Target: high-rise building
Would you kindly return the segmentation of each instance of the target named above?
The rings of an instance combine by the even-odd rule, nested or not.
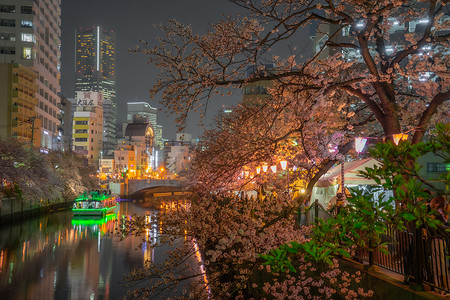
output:
[[[60,91],[60,43],[61,32],[60,28],[61,0],[0,0],[0,62],[18,64],[28,67],[35,72],[37,87],[35,94],[37,100],[35,108],[40,126],[40,148],[57,149],[61,145],[58,141],[59,133],[57,128],[60,123],[57,117],[59,110],[58,105],[60,101],[58,95]]]
[[[61,111],[58,117],[61,122],[60,128],[60,132],[62,132],[62,138],[61,136],[62,143],[62,147],[63,151],[67,150],[72,148],[72,131],[73,121],[72,106],[72,102],[68,99],[65,96],[61,95],[61,99],[60,108]]]
[[[115,62],[116,58],[115,47],[115,32],[107,30],[99,26],[91,26],[87,27],[79,27],[76,31],[76,46],[75,53],[76,57],[75,64],[75,91],[102,92],[103,96],[103,112],[104,116],[103,133],[103,153],[107,154],[110,151],[114,149],[117,142],[116,126],[117,118],[116,87],[116,79]]]
[[[342,59],[349,61],[362,61],[363,59],[359,48],[355,47],[329,47],[325,45],[329,39],[335,44],[346,43],[350,44],[355,38],[358,31],[366,26],[364,20],[360,20],[354,24],[345,27],[341,29],[341,25],[335,24],[320,24],[315,27],[311,27],[310,36],[313,42],[313,53],[319,59],[323,60],[339,52],[342,52]],[[395,52],[402,50],[407,43],[404,37],[408,34],[423,32],[429,21],[427,18],[413,18],[407,22],[400,22],[394,15],[386,19],[390,27],[388,31],[390,44],[383,45],[385,54],[390,55]],[[438,51],[444,54],[448,54],[449,50],[436,45],[434,49],[431,49],[431,45],[426,45],[421,48],[423,52]],[[447,34],[450,30],[449,26],[443,26],[437,31],[437,35],[442,35]],[[450,21],[450,12],[442,15],[440,23],[443,25]],[[377,46],[375,42],[370,40],[368,47],[370,51],[376,51]],[[420,81],[425,81],[427,78],[421,78]],[[430,74],[425,73],[424,76],[429,77]]]

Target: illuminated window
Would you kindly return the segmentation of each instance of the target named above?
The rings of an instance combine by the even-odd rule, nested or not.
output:
[[[23,57],[21,58],[28,59],[32,59],[32,48],[30,47],[24,47],[23,50]]]
[[[26,28],[32,28],[33,26],[33,22],[30,20],[21,20],[21,27]]]
[[[345,26],[347,27],[342,28],[342,36],[349,36],[350,30],[351,27],[349,26]]]

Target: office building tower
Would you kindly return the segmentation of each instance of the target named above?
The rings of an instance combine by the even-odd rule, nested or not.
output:
[[[100,92],[103,94],[103,114],[104,118],[103,131],[103,153],[107,154],[110,151],[114,149],[117,142],[116,126],[117,118],[116,89],[116,79],[115,62],[116,58],[115,47],[115,33],[107,30],[99,26],[90,26],[88,27],[80,27],[76,29],[75,70],[75,91]]]
[[[60,113],[57,117],[60,119],[61,123],[59,131],[63,134],[61,138],[62,139],[63,151],[68,150],[72,148],[72,131],[73,121],[72,106],[72,102],[64,96],[61,96],[60,109]]]
[[[61,32],[60,28],[61,0],[0,0],[0,62],[23,65],[33,70],[36,75],[37,88],[35,94],[37,101],[34,109],[39,120],[40,127],[37,132],[40,136],[40,147],[44,149],[57,149],[61,146],[59,133],[57,128],[60,123],[57,117],[59,110],[58,105],[60,101],[58,95],[60,91],[60,43]]]

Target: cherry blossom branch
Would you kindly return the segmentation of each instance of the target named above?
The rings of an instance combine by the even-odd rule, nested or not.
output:
[[[430,6],[428,12],[428,24],[425,28],[422,38],[416,43],[403,50],[398,52],[398,53],[390,63],[390,68],[400,63],[404,59],[410,55],[420,52],[421,47],[428,43],[428,38],[430,40],[431,30],[434,25],[435,15],[439,13],[443,8],[445,6],[440,6],[434,13],[435,6],[437,1],[430,1]]]
[[[421,117],[417,127],[414,133],[412,143],[417,143],[422,140],[426,130],[428,122],[430,121],[432,117],[438,109],[440,105],[447,101],[450,101],[450,90],[446,90],[448,91],[437,94],[431,101],[428,106],[423,113]]]

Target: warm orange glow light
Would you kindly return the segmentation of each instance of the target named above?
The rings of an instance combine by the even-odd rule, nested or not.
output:
[[[257,167],[256,168],[256,173],[259,174],[260,174],[261,170],[261,167],[259,166]]]
[[[277,168],[276,165],[272,165],[274,166],[271,166],[271,169],[273,173],[276,173]]]
[[[281,162],[280,160],[280,163],[282,170],[286,170],[287,165],[287,161],[286,160],[282,160]]]
[[[408,135],[406,134],[400,133],[398,134],[394,134],[393,136],[393,140],[396,145],[398,145],[401,140],[406,140],[408,139]]]

